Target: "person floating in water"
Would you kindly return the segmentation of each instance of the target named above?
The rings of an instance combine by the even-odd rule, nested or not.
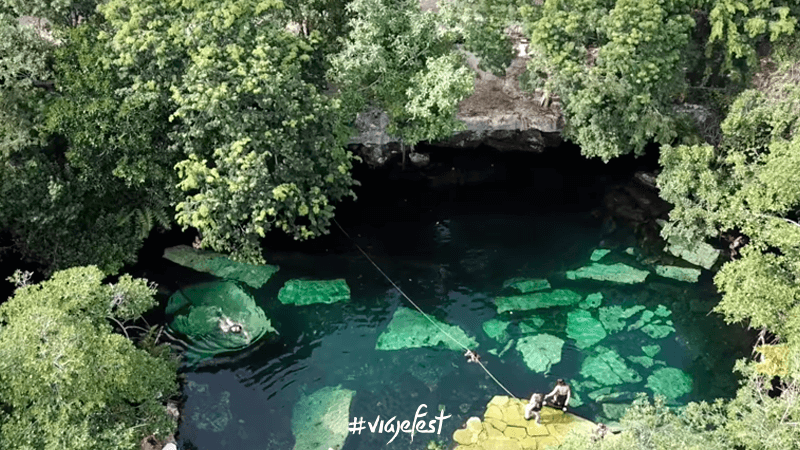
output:
[[[526,420],[530,420],[532,417],[536,417],[536,423],[541,425],[541,419],[540,412],[543,405],[543,398],[542,394],[538,393],[534,393],[531,397],[530,401],[525,408],[525,412],[524,416]]]
[[[464,355],[467,359],[468,362],[473,363],[479,363],[480,361],[480,356],[476,353],[468,349]]]
[[[552,407],[560,408],[566,413],[571,395],[571,390],[568,384],[567,385],[563,379],[558,379],[555,387],[552,392],[551,392],[544,397],[544,403]]]
[[[242,325],[238,323],[233,321],[229,318],[225,316],[222,316],[219,321],[219,327],[223,333],[232,333],[239,334],[243,332]]]

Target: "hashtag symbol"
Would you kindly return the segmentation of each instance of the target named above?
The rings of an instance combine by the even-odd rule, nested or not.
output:
[[[365,429],[363,417],[359,418],[353,417],[352,423],[350,421],[348,431],[354,435],[357,431],[359,435],[363,429]]]

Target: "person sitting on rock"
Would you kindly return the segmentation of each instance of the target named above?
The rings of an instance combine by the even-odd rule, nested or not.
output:
[[[531,397],[530,401],[527,406],[526,404],[524,416],[526,420],[530,420],[534,416],[536,419],[536,423],[541,425],[541,419],[540,412],[543,405],[543,398],[542,394],[538,393],[534,393]]]
[[[467,359],[468,362],[473,363],[479,363],[480,361],[480,356],[476,353],[468,349],[464,355]]]
[[[563,379],[558,379],[555,387],[552,392],[551,392],[544,397],[544,403],[552,407],[560,408],[566,413],[571,395],[571,389],[565,382]]]

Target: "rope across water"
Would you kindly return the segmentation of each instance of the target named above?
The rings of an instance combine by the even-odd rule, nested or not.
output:
[[[356,247],[365,257],[391,284],[408,302],[446,336],[465,350],[469,351],[470,349],[451,335],[422,310],[411,298],[407,296],[397,284],[385,273],[341,226],[334,218],[333,221],[346,237],[351,240]],[[491,378],[507,393],[513,398],[517,399],[517,397],[508,390],[484,365],[480,360],[476,361]]]

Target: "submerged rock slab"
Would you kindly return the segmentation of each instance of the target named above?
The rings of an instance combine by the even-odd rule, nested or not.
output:
[[[401,306],[395,312],[387,328],[378,338],[375,349],[382,350],[396,350],[410,348],[433,347],[442,345],[453,350],[462,350],[461,346],[443,332],[439,327],[456,340],[470,348],[477,348],[477,342],[471,338],[458,326],[448,325],[431,317],[430,320],[418,312]]]
[[[630,331],[639,329],[652,320],[655,314],[652,311],[646,310],[642,312],[642,313],[639,319],[635,323],[628,326],[627,331]]]
[[[583,349],[590,347],[604,339],[608,335],[599,320],[594,319],[589,311],[583,310],[576,310],[568,313],[567,332],[567,336],[575,340],[578,348]]]
[[[720,254],[719,250],[704,242],[685,242],[677,240],[673,240],[666,246],[665,250],[674,255],[690,263],[704,268],[708,270],[714,265]]]
[[[188,337],[191,342],[190,349],[201,358],[223,352],[241,349],[251,344],[269,332],[276,332],[262,309],[256,305],[255,300],[236,283],[228,281],[204,283],[182,289],[171,296],[165,312],[174,316],[169,328]],[[234,324],[241,328],[240,332],[231,331]]]
[[[602,293],[598,292],[598,293],[589,294],[583,301],[579,303],[578,307],[585,309],[590,309],[599,307],[602,303],[603,297]]]
[[[350,407],[355,391],[343,389],[339,386],[335,387],[328,386],[322,388],[307,396],[303,394],[293,409],[292,420],[292,431],[295,437],[295,443],[294,450],[326,450],[330,448],[341,448],[347,438]]]
[[[677,266],[671,266],[657,265],[655,268],[657,275],[668,278],[670,278],[681,281],[697,283],[701,272],[699,269],[679,267]]]
[[[620,306],[614,305],[615,306],[603,307],[598,310],[599,319],[606,331],[611,334],[616,333],[623,330],[625,325],[625,321],[646,307],[639,305],[624,309]]]
[[[218,433],[224,431],[227,427],[233,416],[230,410],[230,392],[224,391],[217,395],[212,395],[209,385],[205,384],[200,384],[190,380],[186,385],[186,390],[189,395],[185,408],[184,414],[190,418],[194,427],[198,429]]]
[[[547,334],[540,334],[540,335],[521,338],[517,342],[516,348],[523,356],[523,360],[528,367],[535,372],[543,373],[548,372],[551,367],[561,361],[562,348],[564,343],[563,339]]]
[[[595,249],[592,253],[590,257],[590,261],[596,262],[600,260],[612,251],[608,249]]]
[[[540,413],[542,425],[524,418],[524,411],[528,399],[513,399],[507,396],[496,396],[488,403],[483,420],[476,417],[470,418],[464,427],[454,432],[453,439],[458,445],[456,450],[514,450],[543,449],[561,444],[568,433],[575,432],[589,435],[595,428],[595,424],[583,418],[548,407],[543,408]]]
[[[280,267],[273,265],[253,265],[234,261],[222,254],[198,250],[188,246],[182,245],[168,248],[164,252],[163,257],[177,264],[202,272],[209,273],[221,278],[239,281],[257,289],[263,286]]]
[[[654,361],[652,357],[646,356],[628,356],[627,359],[633,362],[643,366],[645,368],[649,368],[654,365]]]
[[[675,400],[692,391],[692,377],[686,373],[676,368],[667,367],[655,370],[647,379],[646,387],[653,391],[654,394],[664,396],[671,400]]]
[[[521,333],[526,334],[536,333],[541,326],[544,325],[545,321],[542,317],[534,316],[524,320],[519,323],[519,329]]]
[[[654,339],[659,339],[663,338],[667,336],[677,330],[670,324],[664,324],[656,323],[661,321],[656,321],[641,328],[641,331],[649,336]]]
[[[590,377],[604,385],[616,385],[626,383],[636,383],[642,380],[641,376],[634,370],[629,368],[624,361],[616,351],[607,348],[597,347],[598,354],[594,356],[590,356],[585,359],[581,367],[581,375],[586,378]]]
[[[573,271],[566,271],[566,277],[571,280],[582,279],[588,279],[621,283],[628,284],[632,284],[644,282],[649,273],[648,271],[640,270],[624,264],[620,263],[609,265],[595,263],[588,266],[586,266]]]
[[[661,351],[661,349],[660,345],[655,344],[653,345],[646,345],[642,347],[643,352],[648,356],[652,358],[653,357]]]
[[[281,303],[285,304],[306,305],[318,303],[324,303],[328,304],[348,300],[350,299],[350,291],[349,287],[344,279],[324,280],[307,280],[293,279],[286,282],[279,292],[278,299]]]
[[[573,291],[566,289],[558,289],[548,292],[538,292],[515,296],[494,298],[499,314],[508,311],[540,309],[561,306],[569,306],[577,304],[581,301],[581,295]]]
[[[515,278],[507,280],[503,283],[503,288],[510,287],[523,294],[528,293],[550,289],[551,285],[547,279],[535,279]]]
[[[483,323],[482,327],[485,333],[491,338],[501,343],[508,341],[510,337],[506,330],[509,326],[509,322],[503,321],[497,319],[493,319]]]

